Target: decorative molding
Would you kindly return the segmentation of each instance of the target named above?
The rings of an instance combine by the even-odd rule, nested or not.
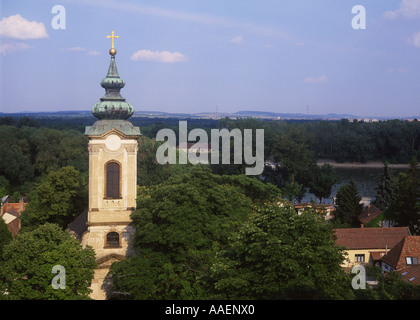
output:
[[[102,149],[102,146],[100,145],[90,145],[89,144],[88,149],[89,154],[95,154],[99,153],[100,149]]]

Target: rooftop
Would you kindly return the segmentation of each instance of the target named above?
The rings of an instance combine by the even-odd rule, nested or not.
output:
[[[352,228],[334,229],[336,240],[336,245],[344,246],[349,249],[390,249],[403,239],[411,234],[408,227],[385,227],[383,228]]]
[[[414,265],[418,265],[418,260],[420,257],[420,236],[406,236],[395,245],[381,260],[390,266],[396,269],[402,269]]]

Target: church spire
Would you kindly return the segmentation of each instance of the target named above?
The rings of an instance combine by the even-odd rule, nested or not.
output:
[[[101,120],[125,120],[132,116],[134,112],[134,108],[121,96],[120,91],[125,85],[125,81],[120,78],[116,65],[115,56],[117,52],[114,46],[114,39],[120,37],[114,35],[114,31],[112,31],[112,35],[106,37],[112,39],[112,46],[109,52],[111,59],[106,77],[100,83],[107,93],[92,107],[92,114],[97,118]]]

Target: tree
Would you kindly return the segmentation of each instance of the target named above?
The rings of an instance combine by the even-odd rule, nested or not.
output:
[[[309,168],[316,162],[313,154],[309,147],[309,145],[311,140],[304,127],[298,126],[292,126],[287,133],[283,132],[278,135],[273,139],[272,154],[274,161],[280,163],[280,168],[283,172],[284,181],[289,181],[293,185],[295,181],[305,185]]]
[[[4,220],[0,217],[0,261],[2,260],[3,250],[4,246],[11,242],[13,239],[13,238],[12,234]]]
[[[356,185],[352,179],[351,179],[349,184],[342,186],[338,191],[336,197],[336,211],[335,215],[337,222],[349,227],[356,227],[360,225],[357,219],[358,215],[362,212],[363,208],[363,204],[360,204],[361,198],[358,190]]]
[[[145,136],[141,136],[138,140],[139,148],[140,151],[138,155],[138,181],[139,185],[144,186],[149,186],[156,185],[166,180],[179,169],[180,166],[173,165],[169,164],[159,164],[156,158],[156,154],[158,147],[164,142],[158,142],[154,139],[151,139]]]
[[[311,169],[310,174],[311,178],[310,185],[310,192],[314,194],[318,198],[320,199],[320,203],[322,203],[323,198],[328,198],[331,194],[331,190],[334,185],[340,182],[340,178],[337,174],[335,170],[330,164],[325,164],[321,167],[315,166]]]
[[[404,281],[400,272],[392,271],[379,276],[378,284],[373,291],[376,291],[379,299],[384,300],[420,300],[420,285],[417,285]]]
[[[95,260],[94,250],[90,247],[83,248],[73,236],[56,225],[47,223],[29,232],[20,233],[15,240],[4,247],[2,266],[0,270],[0,282],[3,282],[8,293],[7,298],[13,300],[37,299],[42,300],[67,299],[87,299],[90,292],[89,287],[94,276]],[[52,286],[54,277],[58,275],[52,272],[54,266],[61,266],[65,268],[60,271],[60,276],[65,276],[65,288],[56,289]],[[63,277],[58,284],[64,285]]]
[[[207,281],[215,254],[218,249],[225,246],[232,231],[238,228],[255,205],[265,200],[272,201],[279,195],[279,190],[273,186],[267,185],[253,178],[243,176],[239,177],[214,175],[207,167],[193,167],[186,172],[172,176],[166,181],[150,188],[140,187],[137,210],[132,215],[133,225],[136,229],[135,238],[133,244],[139,255],[123,262],[124,268],[116,262],[111,269],[116,289],[123,292],[130,292],[137,300],[155,296],[160,299],[188,299],[207,298],[209,290]]]
[[[384,162],[383,172],[380,178],[380,182],[376,188],[376,198],[373,204],[382,211],[386,209],[390,205],[394,198],[394,186],[392,174],[387,162]]]
[[[386,219],[395,221],[402,226],[408,226],[413,234],[420,234],[420,179],[417,165],[417,161],[414,157],[410,164],[410,168],[408,172],[399,174],[395,181],[395,197],[388,209],[384,213]]]
[[[267,204],[256,209],[241,226],[240,230],[231,236],[228,247],[220,252],[212,267],[211,277],[214,282],[214,286],[219,298],[224,299],[343,299],[352,297],[350,282],[344,271],[340,266],[344,258],[343,248],[334,245],[332,229],[321,217],[314,212],[306,211],[301,215],[297,215],[292,207],[280,207],[275,204]]]
[[[41,181],[33,192],[29,193],[29,202],[22,216],[22,227],[31,227],[46,223],[47,222],[59,224],[64,230],[76,215],[83,211],[87,203],[87,195],[86,184],[82,179],[82,175],[72,167],[68,166],[49,173],[45,180]]]

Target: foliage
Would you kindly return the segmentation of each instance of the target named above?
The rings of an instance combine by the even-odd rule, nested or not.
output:
[[[13,300],[37,299],[41,300],[72,299],[87,299],[90,292],[89,287],[94,275],[95,259],[94,250],[90,247],[83,248],[75,238],[67,232],[60,229],[56,224],[45,224],[32,231],[20,233],[15,240],[5,246],[3,256],[4,260],[1,264],[0,273],[0,282],[3,282],[8,293],[7,298]],[[56,265],[62,265],[65,270],[65,289],[54,289],[51,284],[56,274],[52,273],[52,268]]]
[[[8,181],[9,185],[8,192],[13,193],[18,190],[22,195],[29,192],[38,178],[42,176],[65,166],[73,166],[78,170],[82,172],[87,172],[88,166],[87,140],[82,133],[72,130],[58,130],[47,128],[28,127],[28,120],[22,120],[19,127],[11,125],[0,125],[0,147],[2,151],[2,157],[0,157],[0,176],[2,176]]]
[[[376,189],[377,194],[375,200],[372,204],[381,210],[385,210],[391,203],[394,199],[394,186],[392,174],[387,162],[385,162],[384,165],[383,172],[380,178],[380,181]]]
[[[420,153],[420,122],[416,121],[410,122],[398,120],[392,120],[369,123],[356,121],[350,122],[345,119],[338,121],[317,121],[309,122],[304,124],[308,129],[308,131],[314,134],[315,138],[311,148],[318,158],[331,159],[340,162],[388,161],[390,163],[409,163],[411,156],[418,156]]]
[[[137,210],[132,216],[133,225],[136,229],[134,247],[140,254],[124,262],[126,267],[119,267],[117,262],[112,267],[113,277],[119,291],[128,292],[138,299],[149,297],[164,299],[194,299],[208,297],[208,278],[212,262],[216,251],[225,246],[232,231],[238,229],[252,209],[252,206],[265,200],[274,200],[279,195],[279,190],[273,186],[267,185],[254,178],[242,176],[223,176],[212,174],[208,169],[201,167],[193,167],[186,172],[172,176],[165,182],[150,188],[140,188]],[[136,282],[136,289],[131,285]],[[124,277],[127,272],[131,276]]]
[[[336,210],[335,214],[336,220],[344,226],[351,227],[359,227],[360,225],[357,219],[358,215],[362,212],[363,208],[363,204],[360,204],[361,198],[358,191],[357,187],[353,180],[351,179],[349,184],[342,186],[338,191],[336,197]]]
[[[230,237],[229,247],[220,252],[212,268],[212,278],[215,283],[215,288],[220,298],[227,299],[341,299],[351,297],[348,279],[340,265],[344,258],[342,249],[334,245],[332,231],[322,218],[314,212],[305,211],[302,215],[298,216],[292,207],[280,207],[275,204],[268,204],[255,210],[241,227],[239,231]]]
[[[3,250],[4,246],[11,242],[13,238],[12,234],[4,220],[0,217],[0,261],[2,260]]]
[[[395,197],[384,214],[387,219],[395,221],[402,226],[409,226],[411,233],[419,235],[420,233],[420,173],[419,175],[417,160],[413,158],[410,165],[410,170],[406,173],[400,173],[395,180]]]
[[[337,174],[332,166],[328,164],[324,164],[322,167],[314,166],[310,171],[310,175],[311,179],[310,184],[310,192],[314,194],[319,200],[321,204],[323,198],[328,198],[331,194],[331,190],[334,185],[340,182],[340,178]]]
[[[83,176],[77,170],[70,166],[59,169],[56,171],[50,172],[46,178],[38,184],[35,190],[29,194],[29,202],[22,216],[22,226],[25,227],[40,225],[46,222],[55,223],[59,225],[64,229],[73,219],[76,215],[83,211],[87,203],[87,181],[83,181]]]
[[[394,271],[382,273],[379,267],[367,266],[366,269],[366,273],[369,277],[370,272],[375,280],[376,278],[377,284],[373,286],[368,286],[364,289],[357,289],[353,291],[356,300],[420,300],[420,286],[403,280],[402,275],[398,272]]]

